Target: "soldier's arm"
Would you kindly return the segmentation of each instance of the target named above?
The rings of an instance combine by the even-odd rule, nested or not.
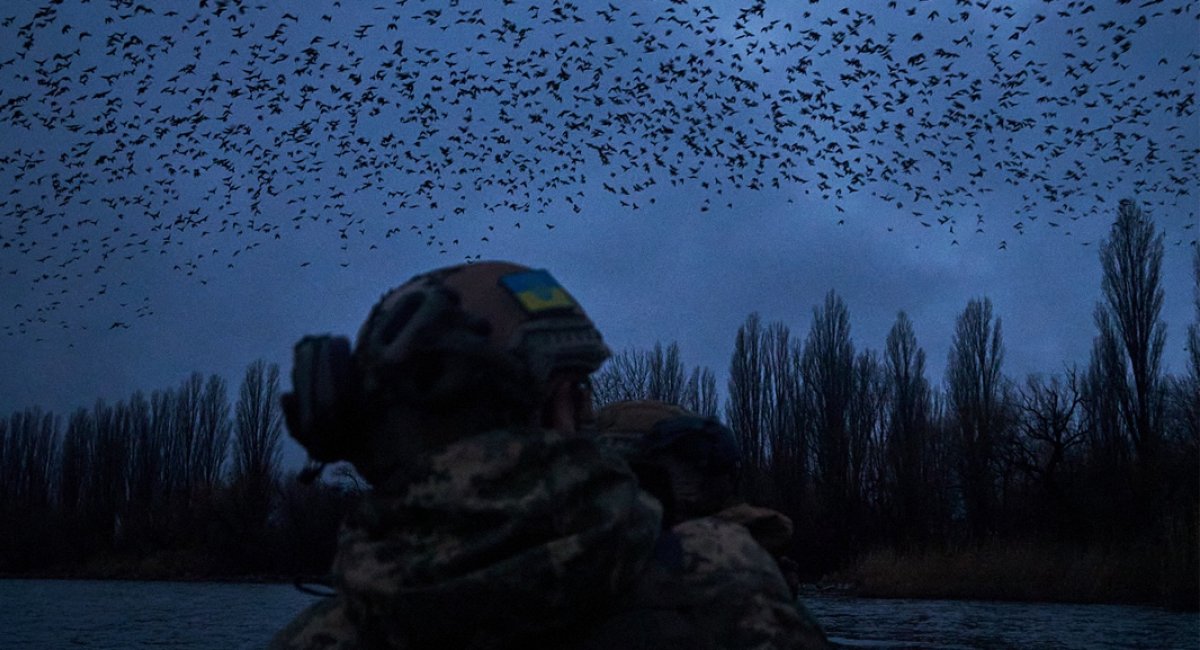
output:
[[[682,580],[685,590],[690,591],[696,605],[695,620],[697,626],[708,629],[719,647],[764,649],[785,648],[819,649],[829,647],[823,631],[802,608],[797,608],[791,591],[775,560],[743,526],[716,518],[702,518],[681,523],[671,530],[679,540],[682,562]]]

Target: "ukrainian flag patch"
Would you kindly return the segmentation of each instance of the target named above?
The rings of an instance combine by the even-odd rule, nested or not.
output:
[[[507,275],[500,278],[500,283],[509,290],[527,312],[533,314],[552,310],[573,308],[577,305],[570,296],[546,270],[531,270]]]

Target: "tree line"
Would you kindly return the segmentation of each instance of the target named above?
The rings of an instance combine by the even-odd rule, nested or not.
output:
[[[765,323],[754,313],[736,331],[723,406],[712,370],[684,365],[678,343],[620,352],[592,379],[597,406],[625,399],[660,399],[706,415],[721,415],[738,437],[743,457],[742,491],[749,501],[781,510],[796,522],[795,555],[812,578],[844,566],[867,550],[884,547],[906,552],[1028,540],[1052,541],[1080,548],[1145,546],[1162,555],[1161,571],[1183,577],[1175,586],[1190,603],[1196,596],[1200,456],[1200,251],[1193,254],[1195,321],[1187,330],[1188,368],[1175,375],[1164,374],[1161,363],[1167,333],[1161,321],[1163,237],[1134,203],[1125,201],[1100,249],[1103,300],[1095,308],[1096,333],[1088,363],[1014,379],[1004,373],[1005,340],[1000,317],[987,297],[970,300],[958,317],[941,384],[931,382],[913,322],[901,311],[880,352],[855,346],[847,304],[832,290],[815,309],[808,333],[798,337],[785,322]],[[77,410],[65,419],[33,407],[0,421],[0,573],[166,577],[325,572],[333,552],[338,522],[357,493],[352,473],[343,470],[343,480],[303,485],[280,468],[279,368],[257,360],[248,366],[232,402],[224,379],[195,373],[176,387]]]
[[[723,416],[740,441],[744,467],[741,487],[748,501],[780,509],[796,522],[795,553],[813,578],[845,565],[866,550],[883,547],[906,553],[1025,541],[1048,542],[1078,548],[1149,549],[1165,581],[1163,599],[1196,603],[1200,482],[1200,251],[1193,251],[1195,321],[1187,330],[1188,367],[1178,375],[1165,375],[1161,364],[1167,331],[1161,319],[1163,236],[1133,201],[1123,201],[1100,252],[1103,300],[1095,307],[1096,334],[1088,363],[1015,379],[1004,374],[1005,342],[1001,319],[986,296],[971,300],[957,317],[941,385],[926,376],[926,354],[907,315],[900,311],[880,352],[855,346],[846,303],[832,290],[815,309],[808,333],[799,338],[785,322],[765,323],[754,313],[736,331]],[[715,416],[710,372],[701,368],[686,371],[676,343],[647,352],[627,349],[601,371],[594,382],[599,403],[632,398],[660,399]]]
[[[283,475],[280,464],[279,367],[259,360],[247,366],[232,406],[225,379],[194,373],[175,388],[135,394],[114,404],[98,401],[91,409],[77,409],[65,419],[33,407],[0,419],[0,518],[7,533],[0,537],[0,572],[159,577],[206,577],[245,574],[324,573],[332,553],[337,524],[351,498],[350,491],[332,484],[305,486]]]

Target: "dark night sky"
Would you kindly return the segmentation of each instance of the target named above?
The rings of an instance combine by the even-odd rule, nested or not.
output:
[[[588,3],[574,13],[563,3],[405,3],[374,8],[358,3],[287,9],[218,3],[172,13],[153,4],[66,1],[60,4],[12,3],[0,10],[0,350],[0,412],[36,405],[60,411],[177,384],[193,370],[224,375],[234,388],[246,363],[261,357],[289,368],[291,345],[307,332],[353,334],[380,293],[418,272],[476,256],[549,268],[588,310],[614,349],[678,340],[687,362],[709,365],[723,384],[736,328],[752,310],[806,334],[814,306],[833,288],[849,306],[856,345],[879,349],[899,309],[907,311],[929,356],[929,379],[939,382],[957,314],[972,297],[989,296],[1003,322],[1010,377],[1086,362],[1101,283],[1097,249],[1122,197],[1137,196],[1165,233],[1166,369],[1183,369],[1183,328],[1194,319],[1189,263],[1196,236],[1200,124],[1195,115],[1200,13],[1196,2],[944,2],[858,3],[730,3],[639,3],[635,10]]]

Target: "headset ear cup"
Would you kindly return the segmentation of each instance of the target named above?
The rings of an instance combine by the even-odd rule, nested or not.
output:
[[[310,336],[303,339],[295,346],[292,376],[294,391],[283,396],[282,403],[286,422],[291,436],[304,446],[312,459],[323,462],[332,462],[345,459],[347,451],[352,448],[358,428],[354,423],[360,394],[359,380],[350,350],[349,340],[344,337]]]

